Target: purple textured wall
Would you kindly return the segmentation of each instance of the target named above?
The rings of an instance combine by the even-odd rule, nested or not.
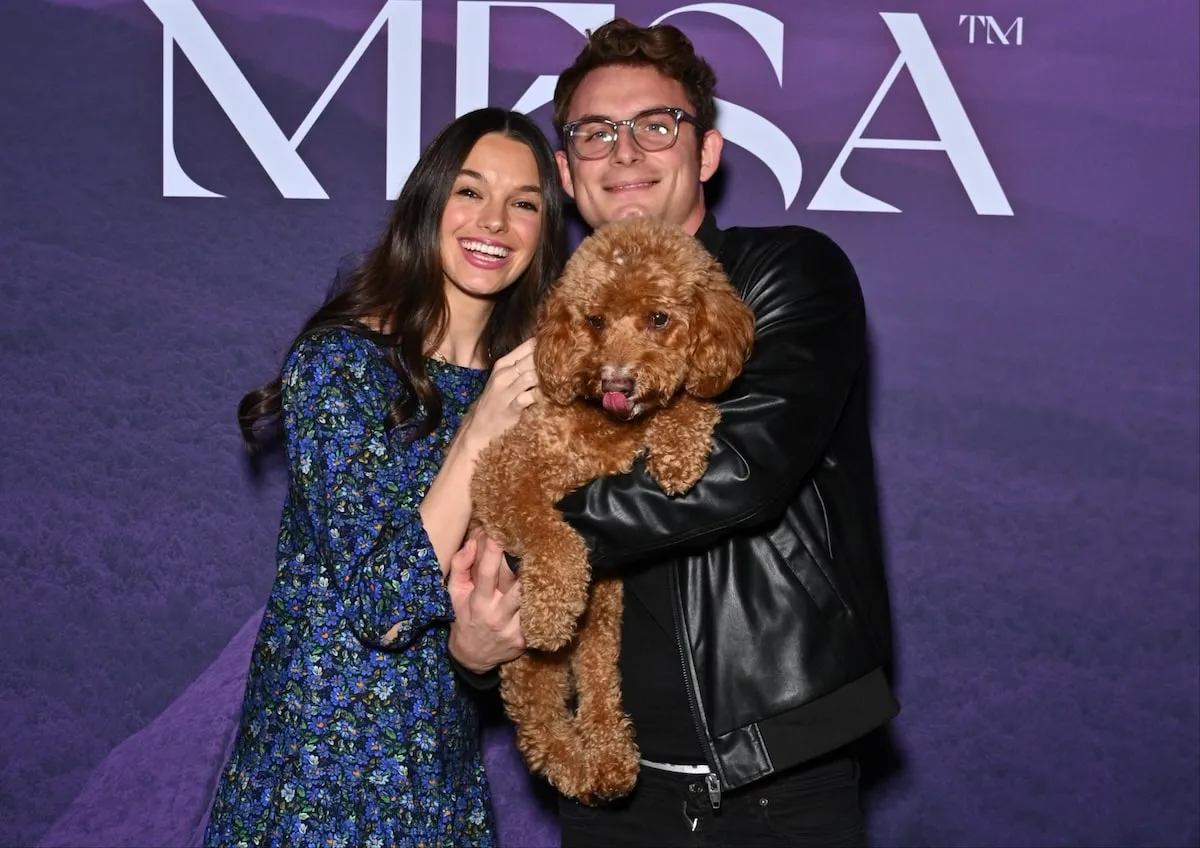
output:
[[[1200,621],[1200,382],[1197,3],[1165,0],[992,4],[997,27],[960,18],[987,8],[957,0],[902,0],[896,3],[747,2],[782,23],[782,84],[753,34],[716,15],[689,11],[674,18],[716,62],[723,97],[780,128],[804,163],[798,190],[784,147],[762,159],[730,143],[717,217],[725,224],[805,223],[833,234],[857,263],[866,293],[877,359],[876,434],[899,642],[903,712],[892,733],[901,762],[867,794],[877,845],[1200,845]],[[192,845],[235,718],[255,622],[270,583],[283,480],[279,468],[256,482],[243,465],[232,412],[241,393],[269,376],[302,318],[319,301],[340,257],[371,240],[385,212],[385,39],[375,41],[298,150],[330,199],[285,199],[180,48],[174,51],[174,148],[189,177],[225,198],[163,197],[163,26],[152,10],[191,2],[6,2],[0,44],[0,371],[6,390],[0,409],[0,560],[6,583],[0,606],[0,845]],[[901,49],[880,12],[916,13],[1013,213],[980,215],[944,152],[860,148],[845,163],[846,181],[903,212],[821,211],[807,208]],[[383,5],[383,0],[215,0],[195,3],[284,133],[291,135]],[[547,9],[507,8],[491,12],[490,102],[512,106],[539,74],[554,74],[579,50],[581,35]],[[488,754],[506,845],[555,846],[556,831],[499,723],[489,730]],[[454,116],[459,5],[424,2],[421,138]],[[933,138],[936,122],[906,67],[865,129],[876,138]],[[615,11],[644,23],[684,3],[619,1]]]

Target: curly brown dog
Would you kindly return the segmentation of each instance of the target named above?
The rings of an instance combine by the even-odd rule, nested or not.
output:
[[[522,630],[530,650],[501,669],[501,696],[516,727],[518,745],[530,768],[568,796],[589,804],[629,793],[638,777],[638,752],[621,701],[618,665],[623,597],[620,579],[604,578],[591,585],[587,546],[555,507],[564,495],[596,477],[629,472],[638,456],[645,455],[647,471],[670,496],[686,493],[705,471],[718,410],[708,399],[725,390],[741,371],[753,343],[754,319],[726,278],[721,267],[693,236],[672,225],[639,218],[608,224],[582,242],[540,311],[534,360],[546,402],[533,405],[516,425],[481,454],[472,485],[476,519],[505,550],[520,559]]]

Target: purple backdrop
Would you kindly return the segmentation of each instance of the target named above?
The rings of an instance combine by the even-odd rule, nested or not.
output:
[[[899,638],[902,715],[891,733],[896,762],[877,769],[867,798],[877,845],[1200,845],[1198,344],[1198,4],[1193,0],[1046,0],[986,5],[956,0],[899,0],[895,4],[760,0],[746,4],[783,24],[776,70],[768,19],[691,10],[673,18],[717,64],[730,132],[717,216],[723,224],[807,223],[833,234],[857,262],[868,301],[877,361],[876,435]],[[513,106],[539,75],[557,72],[582,44],[569,16],[598,4],[645,24],[685,2],[650,0],[491,10],[490,73],[479,76],[478,3],[424,2],[420,60],[393,22],[393,92],[423,89],[419,125],[404,111],[386,139],[388,38],[375,38],[297,151],[329,199],[286,198],[184,46],[172,47],[174,79],[164,98],[164,21],[193,7],[189,0],[6,0],[0,33],[0,372],[6,385],[0,465],[1,663],[0,845],[193,845],[236,717],[253,630],[270,584],[283,478],[278,467],[257,481],[246,472],[233,420],[238,396],[270,375],[300,321],[319,301],[340,257],[371,240],[387,207],[386,149],[403,152],[453,117],[464,78],[493,103]],[[195,3],[283,135],[293,134],[384,5],[382,0],[213,0]],[[940,150],[854,149],[841,172],[851,185],[903,211],[834,211],[812,200],[901,52],[909,59],[866,126],[868,137],[933,139],[953,129],[961,173]],[[558,837],[500,722],[488,729],[488,758],[506,845],[555,846]],[[163,174],[163,113],[170,108],[178,164],[192,182],[224,198],[181,198]],[[972,153],[941,81],[962,104],[984,159]],[[979,214],[990,174],[1012,214]]]

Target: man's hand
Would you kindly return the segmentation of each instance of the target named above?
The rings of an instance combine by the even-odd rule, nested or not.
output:
[[[455,620],[450,626],[449,647],[451,655],[461,666],[477,674],[484,674],[496,666],[519,656],[526,648],[519,621],[520,585],[516,576],[504,561],[501,547],[481,532],[476,532],[451,559],[446,583],[455,613]]]

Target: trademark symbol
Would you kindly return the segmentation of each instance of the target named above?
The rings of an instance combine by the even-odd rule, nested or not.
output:
[[[978,41],[989,45],[1012,46],[1021,46],[1023,42],[1023,17],[1019,16],[1013,19],[1007,28],[1001,26],[997,19],[990,15],[964,15],[959,17],[959,27],[967,23],[968,43],[974,44]]]

